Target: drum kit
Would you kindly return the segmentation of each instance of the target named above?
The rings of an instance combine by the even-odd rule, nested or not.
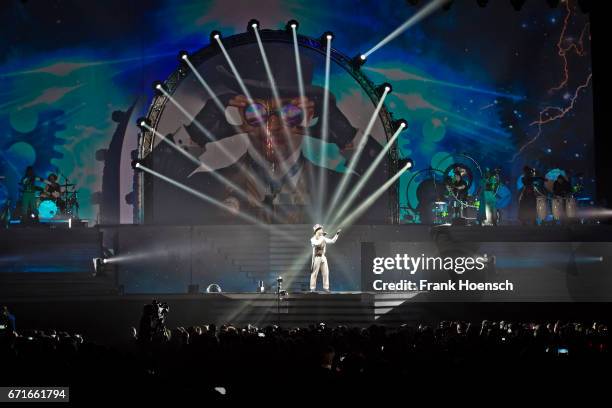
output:
[[[40,221],[47,221],[69,219],[78,219],[79,213],[78,191],[75,184],[71,183],[69,179],[63,176],[65,182],[52,184],[45,180],[45,187],[38,185],[33,186],[35,197],[34,214],[31,214],[33,218],[37,218]],[[15,207],[9,197],[8,190],[2,181],[7,178],[0,175],[0,223],[8,225],[12,218],[20,218],[24,219],[29,214],[21,214],[21,206],[19,201],[24,200],[24,192],[22,184],[18,182],[20,199]]]
[[[578,199],[572,194],[565,197],[560,196],[556,196],[551,193],[547,194],[541,194],[536,197],[536,206],[537,220],[538,224],[545,223],[551,221],[554,223],[569,222],[574,221],[578,219]]]
[[[43,189],[37,190],[37,206],[38,218],[42,220],[61,219],[78,218],[79,205],[78,200],[78,192],[74,183],[69,183],[69,179],[65,178],[65,182],[59,185],[59,191],[47,192]]]
[[[417,171],[410,178],[406,188],[407,206],[399,208],[409,215],[408,220],[425,224],[482,225],[500,225],[503,209],[512,203],[512,192],[506,183],[502,182],[498,169],[482,169],[475,159],[463,153],[450,155],[441,159],[436,168],[431,167]],[[561,224],[571,222],[584,222],[582,208],[592,206],[593,202],[592,198],[584,195],[580,174],[569,177],[567,172],[561,169],[552,169],[534,183],[536,193],[534,221],[538,224]],[[457,185],[464,182],[466,186],[462,194],[458,193]],[[561,175],[565,185],[554,183]]]

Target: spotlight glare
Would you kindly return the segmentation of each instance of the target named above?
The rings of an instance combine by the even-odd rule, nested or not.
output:
[[[137,119],[136,124],[142,131],[146,130],[146,127],[149,126],[149,122],[147,118],[145,117],[141,117]]]
[[[406,158],[402,159],[399,159],[398,162],[398,167],[401,169],[407,169],[405,170],[411,169],[414,165],[414,163],[412,159],[410,158]]]
[[[324,32],[320,39],[321,43],[324,44],[326,39],[328,42],[334,39],[334,35],[331,31],[328,31]]]
[[[394,122],[394,127],[397,127],[395,128],[403,130],[408,127],[408,122],[404,119],[398,119],[398,120]]]
[[[177,55],[177,60],[178,58],[179,62],[186,61],[188,57],[188,52],[184,50],[180,50]]]
[[[392,86],[388,83],[383,83],[376,88],[377,94],[378,92],[379,97],[381,97],[385,94],[391,93],[392,91]]]
[[[247,27],[247,31],[253,31],[257,30],[260,26],[260,25],[259,21],[255,19],[252,19],[248,22]]]
[[[352,58],[351,62],[353,66],[355,69],[359,69],[361,66],[365,64],[367,57],[363,54],[359,55],[358,55]]]
[[[164,87],[163,86],[161,81],[154,81],[152,84],[153,92],[154,90],[155,94],[159,96],[159,95],[163,94]]]
[[[210,35],[209,42],[214,44],[215,40],[219,40],[221,37],[221,33],[219,32],[221,31],[215,30],[210,33]]]
[[[134,170],[139,169],[141,169],[141,161],[140,159],[139,159],[132,160],[131,165],[131,166]]]

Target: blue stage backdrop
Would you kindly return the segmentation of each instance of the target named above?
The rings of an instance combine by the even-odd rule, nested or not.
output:
[[[127,1],[7,0],[0,11],[0,171],[0,201],[18,200],[18,180],[30,164],[41,177],[56,171],[78,185],[81,217],[99,221],[104,161],[111,154],[121,162],[118,187],[115,219],[124,223],[133,223],[131,153],[138,143],[134,119],[146,112],[152,98],[151,82],[166,78],[176,67],[177,50],[197,51],[208,43],[208,34],[216,28],[226,35],[244,32],[248,19],[257,18],[263,28],[282,29],[289,19],[298,19],[300,33],[316,38],[327,29],[335,32],[334,48],[348,55],[356,55],[369,49],[423,6],[423,0],[416,8],[403,1],[377,1],[319,0],[203,1],[135,0]],[[439,10],[371,55],[362,71],[376,83],[390,82],[395,88],[386,105],[396,118],[406,118],[410,128],[398,140],[400,156],[413,158],[416,166],[400,178],[400,212],[404,222],[418,222],[419,198],[438,175],[457,161],[475,169],[501,167],[503,184],[498,205],[505,209],[505,218],[516,218],[518,181],[524,164],[536,168],[541,174],[567,172],[582,187],[581,196],[588,202],[595,189],[593,154],[592,87],[589,20],[572,0],[551,9],[544,0],[528,1],[518,13],[507,0],[499,0],[482,9],[473,1],[454,1],[449,10]],[[339,104],[352,93],[348,92],[336,95]],[[121,142],[109,149],[112,138]]]

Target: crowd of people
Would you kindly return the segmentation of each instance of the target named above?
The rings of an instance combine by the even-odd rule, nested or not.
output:
[[[329,326],[321,324],[298,328],[215,325],[170,328],[162,327],[147,332],[145,318],[138,331],[135,327],[129,329],[125,348],[109,347],[88,341],[78,334],[46,330],[2,330],[0,353],[2,364],[2,385],[70,385],[72,398],[80,399],[112,397],[112,393],[126,393],[139,400],[160,400],[164,398],[241,399],[264,400],[291,396],[340,398],[344,399],[394,395],[405,398],[414,393],[460,390],[477,392],[477,388],[504,387],[520,382],[535,389],[547,381],[564,388],[565,381],[596,381],[601,370],[607,371],[610,361],[608,329],[603,323],[484,321],[480,322],[444,321],[434,324],[407,324],[400,327],[373,325],[369,327]]]

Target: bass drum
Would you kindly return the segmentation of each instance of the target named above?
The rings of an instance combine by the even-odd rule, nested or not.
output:
[[[54,201],[50,200],[42,200],[38,206],[38,219],[44,220],[53,219],[58,213],[58,207]]]

